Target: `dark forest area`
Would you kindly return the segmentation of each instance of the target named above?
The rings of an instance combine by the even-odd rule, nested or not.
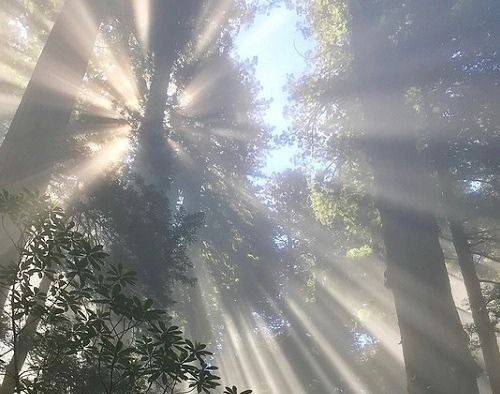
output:
[[[0,0],[0,394],[68,393],[251,394],[500,394],[500,1],[490,0]]]

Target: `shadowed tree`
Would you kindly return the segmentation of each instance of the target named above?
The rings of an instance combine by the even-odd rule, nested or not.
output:
[[[500,62],[494,42],[500,31],[496,21],[500,13],[500,7],[494,2],[486,0],[475,7],[468,3],[457,4],[440,23],[448,25],[448,34],[442,33],[439,37],[446,58],[436,70],[434,78],[422,84],[413,101],[425,129],[423,136],[426,146],[425,156],[433,162],[443,196],[444,215],[449,223],[451,236],[469,299],[469,303],[480,344],[485,366],[493,393],[500,391],[500,356],[495,328],[490,319],[478,276],[472,248],[468,242],[479,242],[468,238],[468,228],[480,226],[482,213],[469,204],[465,205],[463,199],[472,191],[471,181],[475,179],[478,184],[476,195],[484,197],[484,201],[476,200],[475,204],[487,206],[491,197],[499,194],[495,184],[500,164],[496,151],[499,146],[498,124],[500,120],[494,108],[498,107],[500,100],[497,90],[500,82],[496,70]],[[482,236],[494,238],[495,222],[491,223],[496,215],[488,213],[489,218],[482,223]]]
[[[412,39],[413,47],[426,47],[427,58],[432,59],[432,64],[416,72],[412,69],[409,78],[416,83],[407,93],[408,106],[412,108],[416,116],[412,121],[417,125],[419,145],[423,147],[423,158],[432,162],[443,196],[443,213],[439,213],[448,221],[453,242],[469,300],[469,304],[480,341],[485,367],[493,392],[500,392],[500,356],[494,327],[491,323],[476,270],[473,254],[468,239],[466,221],[470,227],[480,222],[480,214],[472,205],[466,206],[460,194],[467,194],[473,178],[479,183],[478,195],[482,194],[483,181],[494,180],[498,173],[499,164],[498,155],[492,152],[498,149],[498,115],[493,108],[498,107],[500,97],[497,92],[499,82],[497,68],[500,62],[494,42],[500,31],[496,22],[500,13],[500,7],[494,2],[486,0],[476,4],[452,2],[439,10],[440,20],[432,22],[435,26],[429,29],[428,22],[433,20],[429,13],[435,13],[435,9],[428,9],[419,3],[412,4],[407,10],[413,15]],[[408,48],[405,57],[416,63],[413,48]],[[489,235],[484,228],[495,227],[487,224],[495,216],[490,214],[489,220],[483,223],[483,236]],[[484,187],[485,203],[490,192]]]
[[[77,97],[82,79],[86,71],[98,31],[99,21],[101,17],[99,3],[92,0],[84,1],[68,0],[64,5],[53,27],[31,77],[5,138],[0,147],[0,187],[17,188],[44,189],[48,184],[54,164],[59,160],[58,153],[66,137],[67,125]],[[11,249],[7,237],[2,236],[0,242],[1,264],[8,264],[15,256],[16,252]],[[0,294],[0,305],[3,309],[5,293]]]
[[[403,368],[399,361],[385,349],[391,343],[386,339],[395,336],[389,328],[397,324],[390,303],[389,293],[383,286],[383,267],[375,256],[381,254],[377,244],[381,242],[380,237],[375,235],[380,231],[372,203],[363,193],[362,188],[350,190],[349,186],[342,184],[315,186],[308,184],[306,176],[298,171],[288,171],[273,178],[267,187],[274,217],[280,224],[276,242],[284,255],[282,297],[293,298],[294,293],[298,293],[300,299],[307,299],[307,305],[303,312],[311,317],[313,325],[331,342],[326,344],[314,335],[310,338],[305,337],[301,340],[318,344],[309,346],[313,357],[318,360],[317,366],[304,377],[303,381],[313,385],[315,393],[331,392],[332,388],[325,384],[325,375],[321,380],[321,366],[329,366],[327,376],[338,387],[347,392],[356,392],[352,384],[365,384],[371,392],[378,393],[404,390]],[[286,349],[301,346],[297,338],[303,330],[304,321],[297,320],[297,316],[285,304],[286,318],[294,328],[285,337]],[[343,361],[356,373],[356,379],[347,379],[341,368],[329,364],[329,345],[339,352]],[[359,318],[368,313],[369,319]],[[346,178],[353,174],[346,171]],[[385,326],[383,334],[379,328]]]
[[[147,180],[163,190],[168,185],[171,165],[171,157],[166,140],[168,133],[165,129],[164,121],[168,98],[168,90],[174,66],[179,60],[179,56],[192,36],[197,15],[201,10],[203,0],[189,0],[180,2],[172,0],[150,0],[152,17],[149,42],[150,46],[149,50],[152,57],[152,75],[145,110],[138,133],[138,149],[135,160],[138,170],[143,173]]]
[[[272,276],[263,274],[271,265],[270,250],[272,246],[271,226],[263,224],[264,216],[261,212],[253,213],[252,198],[247,191],[249,185],[246,176],[253,173],[259,162],[259,151],[267,143],[266,130],[260,122],[258,114],[261,104],[255,98],[256,86],[246,65],[238,63],[229,56],[229,48],[197,61],[179,70],[180,95],[178,110],[171,115],[172,131],[170,138],[178,149],[173,181],[174,188],[180,192],[184,202],[189,209],[202,211],[206,213],[205,229],[199,232],[202,244],[192,255],[201,270],[205,270],[213,281],[221,298],[216,314],[234,314],[237,306],[246,302],[256,306],[265,296],[251,287],[255,285],[255,276],[265,278],[266,285],[273,282]],[[213,325],[206,318],[207,313],[198,284],[190,293],[191,302],[185,303],[189,327],[199,332],[203,331],[203,327]],[[224,319],[222,315],[217,318],[209,316],[212,321]],[[264,270],[261,274],[256,274],[260,267]],[[214,295],[205,293],[205,298]],[[223,234],[233,234],[229,238]]]
[[[4,141],[0,147],[0,186],[7,187],[43,188],[47,183],[53,166],[57,159],[57,152],[66,136],[67,125],[78,94],[82,79],[86,71],[98,31],[100,18],[98,3],[92,0],[79,1],[67,0],[53,27],[27,86]]]
[[[435,217],[438,194],[430,169],[424,165],[417,151],[417,129],[405,104],[405,90],[426,76],[413,71],[409,66],[421,48],[425,48],[426,54],[432,54],[435,47],[431,41],[440,28],[440,15],[448,9],[449,4],[441,4],[437,10],[426,3],[416,3],[414,8],[428,16],[423,35],[415,34],[410,28],[401,28],[404,18],[411,20],[421,16],[406,11],[406,8],[386,2],[325,2],[317,1],[310,8],[311,30],[319,40],[317,72],[306,91],[310,100],[317,100],[319,123],[333,122],[324,126],[327,133],[332,133],[326,147],[333,150],[332,158],[336,157],[335,142],[355,141],[351,148],[361,149],[367,156],[372,169],[375,202],[380,214],[387,261],[387,283],[394,295],[407,374],[408,392],[413,393],[437,392],[462,393],[477,393],[476,377],[478,372],[468,349],[465,335],[452,298],[450,284],[439,239],[439,230]],[[314,130],[306,130],[303,140],[314,134]],[[350,103],[339,110],[339,103]],[[320,8],[319,3],[324,3],[327,8]],[[344,132],[344,140],[338,138]],[[423,317],[416,320],[415,314]]]
[[[75,104],[82,80],[91,56],[100,23],[109,4],[93,1],[76,1],[70,0],[65,3],[48,39],[5,139],[0,149],[0,160],[1,164],[0,182],[2,186],[14,187],[45,188],[49,181],[54,165],[66,157],[61,157],[61,152],[68,153],[65,144],[70,136],[67,125]],[[24,335],[26,339],[36,330],[39,320],[37,316],[30,316],[31,325]],[[29,346],[23,346],[17,361],[21,368],[29,350]],[[3,262],[7,263],[15,258],[16,251],[7,251],[3,256]],[[48,289],[51,281],[45,276],[39,287]]]
[[[110,260],[136,272],[143,293],[154,299],[163,307],[171,307],[175,301],[172,294],[176,287],[191,283],[186,273],[191,269],[191,262],[187,254],[196,239],[196,232],[203,221],[203,213],[187,214],[183,206],[171,210],[171,205],[165,194],[160,192],[154,187],[146,184],[141,177],[121,171],[119,178],[111,174],[90,187],[80,198],[81,202],[74,203],[70,211],[78,225],[87,234],[93,235],[97,241],[104,244],[110,251]]]

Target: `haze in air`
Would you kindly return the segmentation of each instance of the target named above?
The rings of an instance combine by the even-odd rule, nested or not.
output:
[[[500,394],[500,2],[493,0],[364,0],[2,0],[0,12],[0,393],[325,394]]]

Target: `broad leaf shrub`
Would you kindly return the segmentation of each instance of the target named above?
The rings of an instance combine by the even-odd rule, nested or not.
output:
[[[12,261],[4,262],[0,275],[0,286],[8,295],[3,314],[1,368],[3,375],[14,379],[17,392],[26,393],[212,393],[219,385],[216,366],[212,365],[213,356],[204,345],[184,338],[181,330],[171,323],[165,311],[155,308],[153,301],[136,294],[136,273],[106,262],[107,255],[102,245],[92,244],[88,235],[78,231],[74,223],[66,215],[64,210],[40,195],[28,192],[12,194],[4,190],[0,195],[0,213],[4,236],[10,237],[14,250]],[[238,394],[237,387],[225,388],[225,394]],[[29,353],[24,362],[22,352]],[[239,394],[249,394],[250,389]]]

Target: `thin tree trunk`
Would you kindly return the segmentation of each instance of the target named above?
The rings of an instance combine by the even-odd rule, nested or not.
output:
[[[207,308],[207,300],[205,299],[201,284],[201,280],[199,275],[196,276],[197,282],[188,288],[189,301],[184,307],[185,316],[188,326],[189,333],[192,339],[204,343],[211,343],[214,341],[213,332],[214,327],[210,319],[210,312]],[[203,261],[193,262],[193,268],[190,275],[195,276],[197,273],[197,266],[204,263]],[[201,256],[201,247],[195,247],[191,259]]]
[[[190,258],[192,262],[192,268],[188,271],[189,276],[196,279],[196,283],[192,285],[186,290],[188,297],[178,304],[180,304],[187,324],[187,328],[192,339],[205,343],[210,343],[214,340],[212,318],[209,312],[201,284],[208,279],[209,273],[201,271],[201,277],[199,274],[205,263],[203,260],[202,245],[203,240],[208,236],[206,228],[201,228],[197,235],[198,241],[193,247],[190,252]],[[190,168],[175,180],[175,186],[184,192],[184,196],[183,205],[188,212],[198,212],[202,211],[201,193],[203,180],[206,170],[206,166],[197,166]],[[204,138],[206,143],[201,145],[202,149],[207,147],[206,136],[201,134],[197,137],[200,139]],[[204,284],[207,285],[211,286],[210,282]]]
[[[491,322],[475,267],[472,253],[461,221],[448,212],[447,217],[449,224],[453,242],[467,292],[474,323],[476,327],[484,360],[486,371],[488,375],[491,388],[494,394],[500,393],[500,354],[494,326]],[[440,169],[439,178],[445,204],[450,205],[454,208],[456,199],[453,190],[453,181],[449,173]]]
[[[5,370],[5,376],[0,389],[0,394],[12,394],[17,390],[20,380],[19,375],[29,352],[32,348],[33,344],[33,339],[36,333],[37,328],[40,321],[40,316],[33,313],[28,317],[24,326],[17,337],[14,342],[14,355],[11,359]],[[39,285],[40,292],[47,293],[51,284],[51,280],[46,276],[44,276]]]

